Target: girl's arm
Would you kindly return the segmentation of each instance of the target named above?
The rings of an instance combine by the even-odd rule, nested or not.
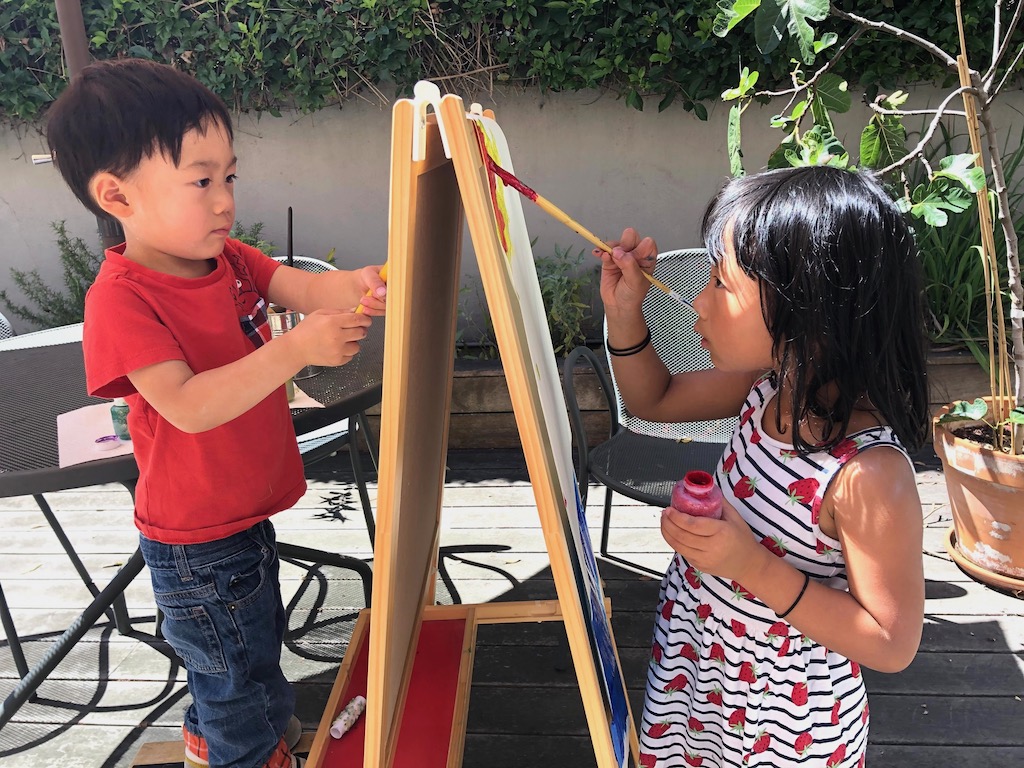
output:
[[[911,664],[919,645],[923,626],[924,590],[922,551],[923,526],[921,505],[911,468],[904,457],[892,449],[880,447],[860,453],[848,462],[826,495],[822,510],[832,509],[846,564],[850,592],[840,591],[811,580],[802,598],[785,618],[793,627],[818,643],[868,667],[885,672],[897,672]],[[789,609],[805,581],[800,572],[756,542],[739,514],[726,504],[722,522],[668,511],[662,518],[666,538],[693,566],[724,578],[734,578],[778,614]]]
[[[763,371],[729,372],[713,369],[671,375],[650,344],[640,352],[626,356],[611,356],[617,386],[630,412],[648,421],[677,422],[733,417],[737,415],[753,383]],[[627,228],[619,241],[613,244],[613,254],[598,250],[593,254],[602,260],[601,291],[608,327],[607,343],[611,348],[628,349],[643,341],[649,330],[642,313],[642,304],[651,286],[641,271],[652,272],[658,252],[656,243],[650,237],[641,239],[635,230]],[[697,318],[690,314],[672,322],[693,323]]]
[[[319,273],[312,273],[282,264],[274,273],[269,284],[268,297],[271,302],[308,315],[318,309],[338,309],[351,311],[363,303],[365,313],[372,316],[384,314],[386,286],[379,274],[381,266],[370,266],[355,270],[335,270]],[[373,293],[366,297],[367,292]]]

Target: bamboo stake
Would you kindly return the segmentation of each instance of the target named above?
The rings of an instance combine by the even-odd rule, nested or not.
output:
[[[993,228],[987,184],[983,181],[981,189],[977,193],[979,219],[982,239],[981,245],[984,277],[986,285],[990,387],[992,397],[991,408],[993,420],[998,426],[1008,415],[1010,388],[1006,335]],[[985,170],[975,94],[964,90],[963,95],[967,126],[976,165]],[[960,0],[956,0],[955,6],[959,33],[960,55],[956,58],[961,87],[973,88],[967,57],[965,35]],[[996,429],[995,439],[997,446],[1002,447],[1003,441],[1001,430]],[[993,322],[993,302],[995,306],[996,318]]]

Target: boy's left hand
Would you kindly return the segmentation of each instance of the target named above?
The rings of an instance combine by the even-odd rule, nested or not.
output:
[[[357,270],[359,280],[363,286],[363,295],[360,300],[364,313],[369,316],[380,316],[385,315],[387,287],[385,282],[379,274],[383,266],[367,266]]]
[[[750,528],[738,512],[728,502],[723,501],[723,516],[721,520],[690,515],[670,507],[663,510],[661,520],[661,529],[663,537],[672,549],[684,557],[690,565],[699,570],[726,579],[731,579],[741,583],[746,574],[750,574],[759,562],[759,554],[768,551],[756,542]]]

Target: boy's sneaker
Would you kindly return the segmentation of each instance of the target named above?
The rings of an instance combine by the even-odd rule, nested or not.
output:
[[[286,744],[290,750],[295,748],[302,736],[302,724],[296,716],[292,715],[283,737]]]
[[[274,752],[262,768],[304,768],[305,764],[305,758],[294,755],[285,742],[283,737]]]
[[[267,768],[295,768],[302,768],[305,762],[304,758],[298,757],[291,754],[291,750],[295,748],[302,736],[302,725],[298,718],[292,714],[282,739],[286,747],[286,755],[279,756],[279,751],[275,751],[271,759],[267,764]],[[185,768],[208,768],[209,764],[208,759],[207,747],[205,739],[190,732],[183,726],[182,730],[185,747],[184,764]]]

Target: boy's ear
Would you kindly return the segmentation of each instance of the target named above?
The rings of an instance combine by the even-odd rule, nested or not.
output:
[[[100,172],[93,177],[89,184],[90,193],[98,205],[108,214],[119,220],[129,217],[131,213],[131,207],[125,194],[121,179],[108,172]]]

